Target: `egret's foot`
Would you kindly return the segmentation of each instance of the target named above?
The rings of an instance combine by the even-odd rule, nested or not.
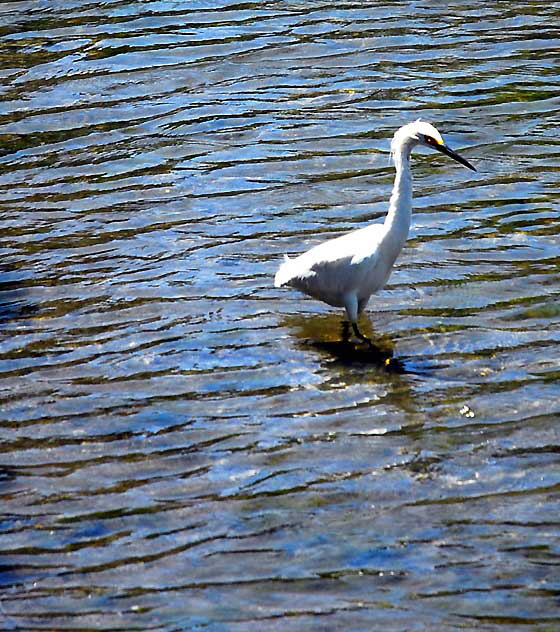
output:
[[[355,336],[360,340],[367,343],[371,346],[373,345],[371,339],[366,336],[360,331],[356,322],[352,322],[351,325]]]
[[[368,337],[361,333],[356,323],[346,320],[342,321],[342,338],[343,342],[349,344],[356,345],[357,343],[356,339],[360,342],[365,342],[371,346],[372,342]],[[353,336],[351,333],[351,326],[352,328]]]

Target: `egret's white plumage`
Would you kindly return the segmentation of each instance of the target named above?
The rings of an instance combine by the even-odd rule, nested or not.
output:
[[[467,161],[446,146],[438,130],[426,121],[415,121],[397,129],[391,144],[391,152],[396,170],[395,180],[387,214],[384,223],[375,223],[322,243],[293,259],[286,256],[275,276],[275,287],[289,285],[332,306],[344,307],[356,334],[363,338],[357,327],[357,321],[371,295],[383,287],[388,279],[396,259],[405,244],[410,226],[412,203],[412,184],[410,168],[410,155],[413,148],[419,144],[433,148],[453,158],[470,169],[475,170]]]

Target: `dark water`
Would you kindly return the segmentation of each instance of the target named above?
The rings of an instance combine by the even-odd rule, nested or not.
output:
[[[337,2],[117,1],[41,0],[0,4],[1,78],[0,140],[1,288],[0,628],[8,630],[260,631],[265,630],[531,630],[549,632],[560,629],[560,218],[560,4],[555,2]],[[370,301],[368,330],[381,351],[376,355],[341,341],[341,312],[271,285],[282,252],[296,252],[384,215],[394,173],[388,159],[389,138],[398,125],[420,117],[431,121],[480,170],[475,174],[440,156],[419,152],[414,161],[415,213],[411,236],[387,289]]]

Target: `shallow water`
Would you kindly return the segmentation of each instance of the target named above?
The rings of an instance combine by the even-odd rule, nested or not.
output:
[[[0,5],[2,104],[0,111],[0,209],[3,227],[0,306],[2,560],[0,618],[4,630],[293,630],[556,630],[560,624],[560,383],[559,231],[560,11],[556,2],[402,2],[301,2],[235,3],[223,1],[40,1]],[[400,124],[419,117],[433,121],[454,147],[479,168],[475,174],[441,156],[420,151],[414,160],[415,212],[409,240],[386,290],[371,299],[366,329],[379,348],[378,354],[343,342],[341,312],[271,283],[283,252],[292,254],[384,215],[392,181],[388,139]]]

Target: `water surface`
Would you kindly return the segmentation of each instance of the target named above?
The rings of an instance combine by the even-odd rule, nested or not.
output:
[[[551,2],[343,2],[112,1],[36,1],[1,5],[0,210],[3,229],[0,288],[1,573],[0,621],[7,631],[164,630],[257,631],[263,630],[556,630],[560,624],[560,383],[559,233],[560,8]],[[296,254],[325,239],[383,217],[393,181],[388,142],[397,126],[420,117],[431,121],[479,170],[475,174],[439,155],[419,151],[414,159],[415,207],[411,236],[386,289],[371,300],[366,329],[380,350],[377,355],[343,342],[341,312],[271,283],[282,253]]]

